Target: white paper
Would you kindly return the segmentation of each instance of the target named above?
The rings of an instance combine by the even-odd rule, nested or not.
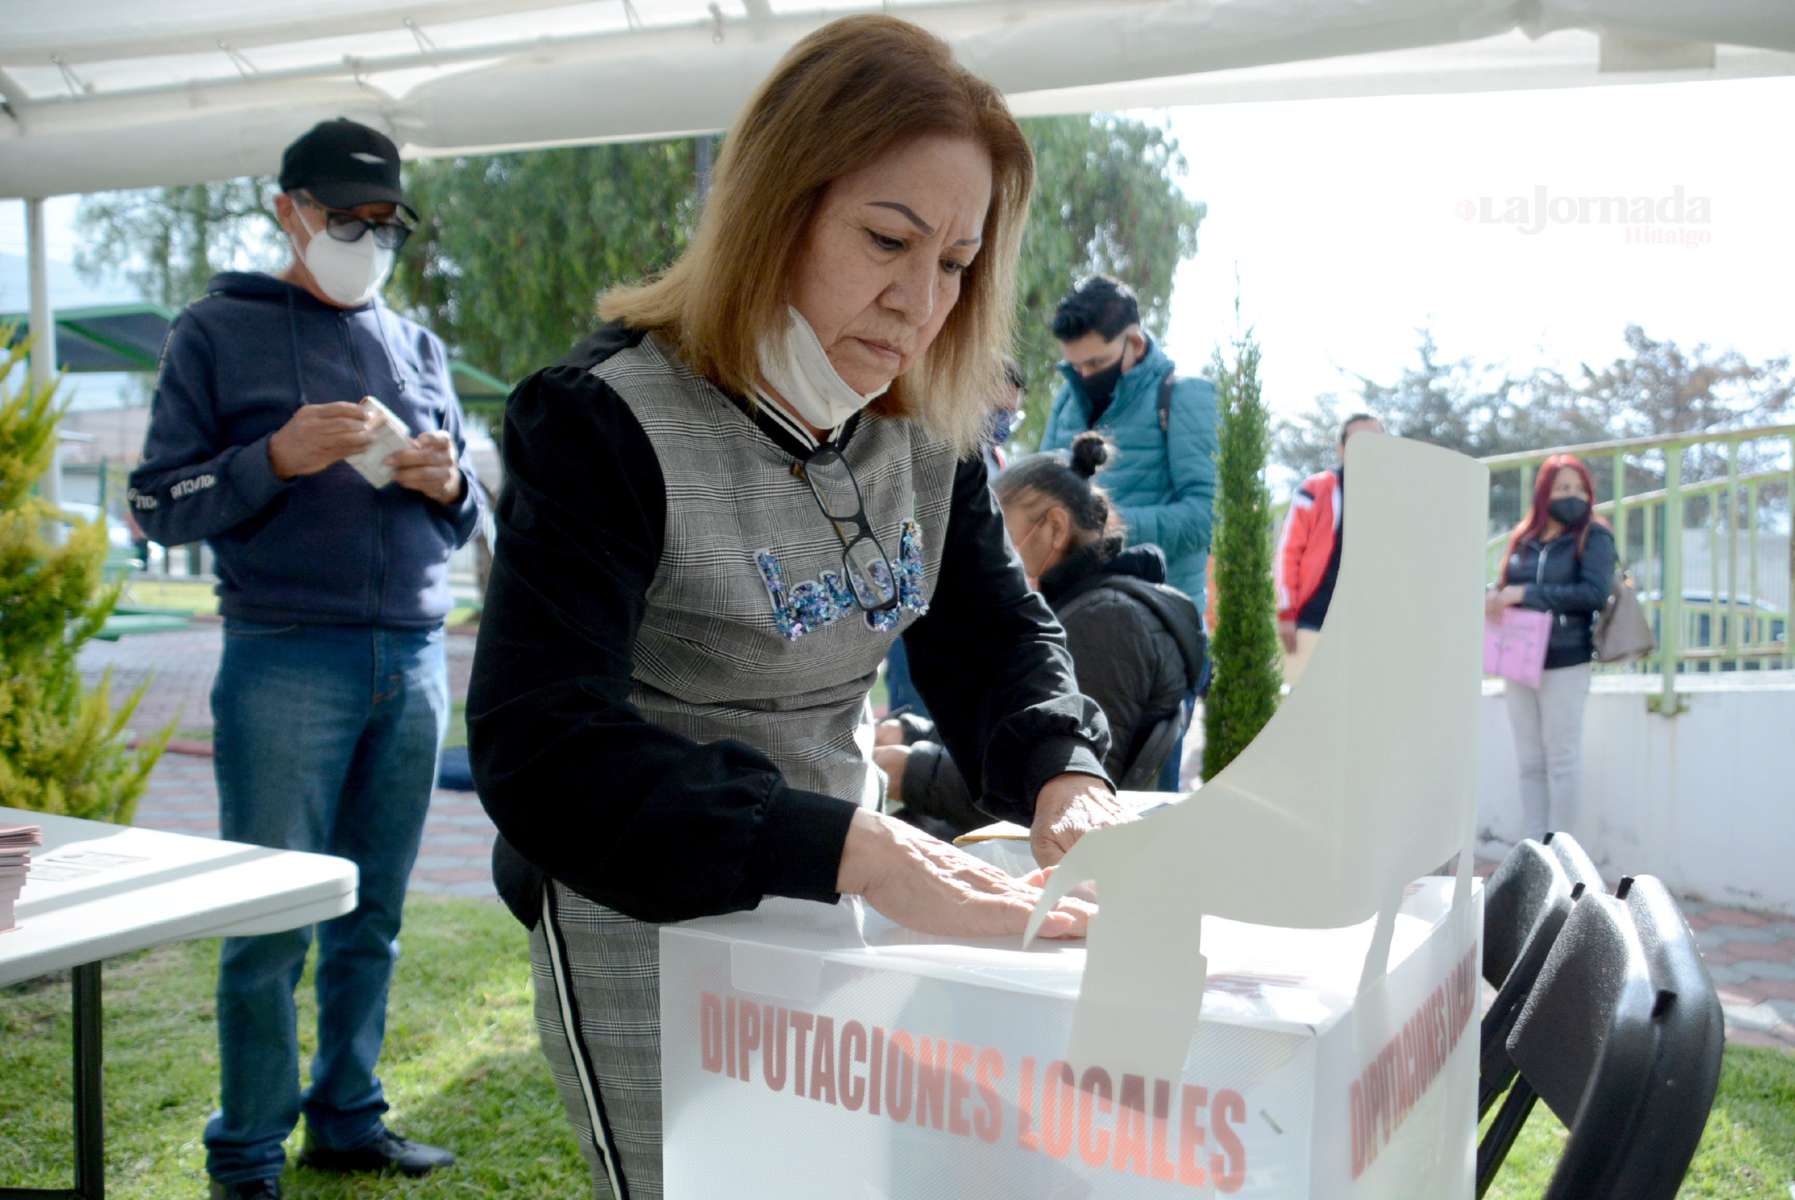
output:
[[[1184,1058],[1196,1026],[1207,973],[1201,935],[1204,915],[1292,928],[1340,927],[1379,917],[1359,981],[1362,992],[1383,980],[1395,915],[1407,882],[1461,855],[1455,908],[1468,901],[1475,805],[1488,469],[1464,456],[1417,442],[1366,433],[1348,443],[1343,558],[1326,625],[1306,673],[1256,739],[1188,801],[1129,824],[1095,831],[1075,845],[1050,880],[1028,930],[1030,938],[1059,898],[1085,880],[1095,880],[1100,907],[1090,926],[1086,966],[1068,1059],[1115,1063],[1163,1075]]]
[[[373,429],[375,441],[368,449],[344,460],[353,467],[375,488],[380,488],[392,481],[395,472],[385,461],[392,454],[411,447],[411,437],[407,428],[383,403],[373,396],[364,396],[360,403],[374,412],[379,418]]]

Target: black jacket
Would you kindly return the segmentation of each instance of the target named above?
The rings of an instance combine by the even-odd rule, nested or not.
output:
[[[1097,702],[1108,720],[1112,740],[1104,765],[1115,780],[1132,774],[1136,786],[1155,777],[1164,757],[1159,751],[1152,763],[1136,764],[1141,749],[1161,721],[1175,715],[1200,676],[1206,648],[1200,614],[1191,598],[1166,584],[1166,561],[1159,547],[1142,544],[1107,557],[1097,546],[1071,555],[1043,576],[1040,590],[1065,629],[1082,693]],[[938,818],[963,832],[985,806],[975,801],[948,753],[934,740],[928,723],[907,717],[904,729],[912,751],[904,772],[905,807]]]
[[[481,800],[499,831],[493,864],[500,894],[525,925],[536,923],[544,874],[601,904],[641,920],[670,921],[753,908],[767,894],[831,902],[854,800],[794,788],[760,749],[732,739],[701,745],[649,722],[629,704],[634,648],[665,543],[666,485],[653,445],[628,406],[589,368],[641,339],[613,324],[576,349],[566,362],[527,378],[509,399],[502,442],[506,480],[497,511],[500,532],[482,617],[468,704],[470,759]],[[1040,787],[1063,771],[1102,776],[1108,733],[1097,707],[1078,693],[1063,635],[1045,603],[1029,592],[992,500],[983,463],[975,458],[956,468],[942,565],[928,613],[905,629],[913,676],[955,751],[977,771],[1005,817],[1027,822]],[[807,452],[780,425],[762,415],[756,429],[796,460]]]
[[[1548,670],[1590,662],[1594,654],[1593,623],[1608,601],[1616,563],[1616,549],[1612,534],[1604,525],[1592,524],[1580,555],[1575,534],[1565,534],[1544,543],[1530,537],[1518,544],[1505,566],[1502,583],[1525,585],[1524,607],[1552,613],[1554,618],[1544,666]]]

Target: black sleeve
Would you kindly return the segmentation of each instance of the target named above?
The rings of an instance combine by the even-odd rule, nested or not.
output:
[[[943,562],[929,612],[905,632],[912,675],[946,745],[983,811],[1000,818],[1030,824],[1040,788],[1057,775],[1078,772],[1109,780],[1102,763],[1110,735],[1101,710],[1079,692],[1063,631],[1042,598],[1029,590],[993,500],[982,461],[972,459],[957,466]]]
[[[470,758],[480,797],[503,837],[524,858],[584,896],[641,920],[670,921],[751,908],[769,894],[832,902],[853,803],[789,787],[765,755],[735,740],[700,745],[647,722],[629,702],[633,648],[664,541],[665,487],[653,448],[638,422],[609,387],[576,367],[555,367],[526,380],[509,400],[502,440],[505,482],[497,514],[499,535],[482,617],[468,704]]]
[[[894,718],[900,725],[903,735],[903,745],[912,746],[919,742],[927,741],[932,742],[937,738],[935,724],[931,719],[909,712],[905,712]]]
[[[935,818],[956,833],[969,832],[989,823],[989,816],[978,809],[951,755],[937,742],[925,740],[913,744],[904,769],[901,792],[903,809],[899,816],[913,821],[919,815]]]
[[[1596,526],[1590,529],[1582,552],[1578,557],[1578,578],[1571,583],[1526,584],[1524,603],[1529,607],[1570,614],[1587,614],[1602,611],[1611,589],[1616,559],[1615,542],[1606,528]]]
[[[1098,705],[1108,722],[1112,746],[1107,762],[1118,777],[1127,769],[1126,756],[1143,731],[1142,722],[1151,715],[1146,710],[1161,671],[1155,634],[1159,620],[1139,604],[1111,590],[1107,589],[1063,616],[1069,650],[1077,666],[1078,683],[1081,691]]]

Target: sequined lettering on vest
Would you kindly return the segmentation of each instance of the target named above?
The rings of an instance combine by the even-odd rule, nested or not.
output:
[[[807,580],[788,586],[782,564],[772,550],[762,549],[753,556],[770,598],[776,627],[787,640],[794,641],[808,633],[836,622],[856,606],[852,592],[838,573],[825,571],[818,580]],[[888,600],[895,586],[900,606],[923,616],[929,610],[924,591],[924,568],[920,526],[914,521],[905,521],[901,527],[895,582],[882,563],[874,565],[872,585]],[[899,608],[863,614],[867,627],[881,633],[895,628],[900,618]]]

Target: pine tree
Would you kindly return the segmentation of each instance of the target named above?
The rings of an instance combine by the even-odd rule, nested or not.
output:
[[[1260,350],[1250,330],[1234,343],[1234,363],[1226,363],[1218,349],[1214,362],[1221,425],[1214,546],[1217,624],[1209,649],[1213,660],[1213,683],[1204,705],[1203,777],[1214,778],[1260,731],[1277,707],[1281,683],[1272,574],[1271,507],[1263,476],[1270,442],[1268,414],[1262,401],[1258,373]]]
[[[31,492],[50,465],[60,412],[54,401],[55,385],[38,386],[27,378],[14,388],[15,372],[22,376],[27,347],[21,343],[0,359],[0,634],[0,801],[8,806],[126,824],[174,727],[170,724],[133,753],[123,742],[123,731],[144,692],[141,686],[114,712],[109,697],[110,676],[92,690],[84,689],[75,659],[81,645],[98,632],[118,599],[119,585],[101,589],[101,571],[108,549],[105,521],[71,522]],[[43,536],[51,521],[71,525],[66,542],[57,546]],[[10,341],[10,330],[0,330],[0,346]]]

